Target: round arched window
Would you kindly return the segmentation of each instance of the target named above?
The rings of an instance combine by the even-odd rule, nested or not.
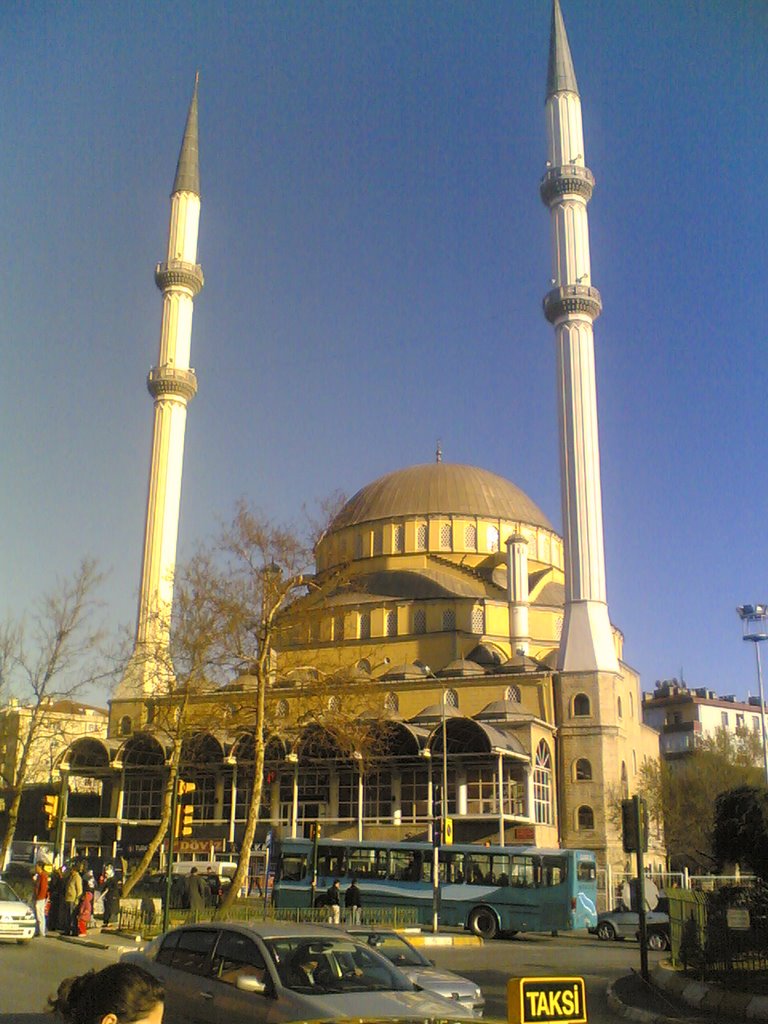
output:
[[[543,739],[536,749],[534,772],[534,802],[535,822],[543,824],[552,824],[552,763],[550,749]]]
[[[277,703],[275,710],[275,716],[278,718],[287,718],[289,711],[288,701],[282,697]]]
[[[126,736],[132,734],[132,720],[130,716],[123,716],[120,721],[120,735]]]
[[[447,689],[444,693],[444,702],[446,707],[458,708],[459,704],[459,697],[457,691],[454,689]]]
[[[586,694],[580,693],[573,698],[573,717],[585,717],[590,715],[591,713],[590,699]]]
[[[399,698],[397,694],[393,692],[390,692],[385,695],[384,702],[384,710],[390,713],[397,713],[399,710]]]
[[[591,781],[593,777],[591,764],[589,760],[584,758],[581,758],[576,761],[575,768],[575,781]]]
[[[515,703],[521,703],[521,693],[520,688],[514,685],[511,685],[506,688],[505,695],[505,700]]]
[[[594,813],[592,808],[587,805],[583,805],[578,808],[577,816],[578,826],[578,830],[594,830]]]
[[[340,711],[342,704],[341,697],[338,695],[332,695],[328,700],[327,706],[329,711],[336,713]]]

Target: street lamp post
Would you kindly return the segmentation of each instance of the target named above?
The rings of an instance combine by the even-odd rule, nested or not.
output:
[[[768,737],[766,731],[765,705],[760,650],[760,643],[768,639],[768,605],[764,604],[750,605],[737,606],[737,612],[742,621],[743,633],[743,640],[753,642],[755,649],[759,695],[765,781],[768,787]]]

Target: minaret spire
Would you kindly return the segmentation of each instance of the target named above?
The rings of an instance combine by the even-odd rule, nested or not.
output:
[[[544,299],[544,315],[554,325],[557,351],[557,376],[566,590],[565,615],[560,645],[558,668],[562,672],[618,671],[618,663],[607,608],[594,351],[593,322],[601,312],[600,292],[592,286],[587,209],[595,181],[585,164],[581,104],[559,0],[553,0],[552,26],[545,111],[548,143],[547,171],[540,185],[541,197],[551,212],[553,248],[552,279],[554,287]]]
[[[168,655],[179,518],[187,405],[197,392],[197,378],[190,364],[193,300],[204,284],[202,269],[196,262],[200,208],[197,104],[198,80],[196,76],[173,187],[166,259],[155,267],[155,281],[163,296],[163,303],[158,362],[148,375],[147,387],[154,400],[154,421],[141,582],[134,651],[116,694],[117,699],[145,695],[172,679]]]

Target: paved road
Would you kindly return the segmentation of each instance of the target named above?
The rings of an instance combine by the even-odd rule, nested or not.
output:
[[[424,952],[439,965],[470,977],[480,985],[486,998],[486,1017],[506,1020],[506,985],[510,976],[563,975],[584,976],[586,984],[589,1024],[613,1024],[617,1019],[608,1008],[605,993],[609,982],[639,967],[639,948],[636,942],[606,943],[584,934],[555,936],[523,935],[511,940],[497,940],[482,947],[430,948]],[[52,1024],[51,1016],[43,1017],[47,999],[64,977],[104,966],[118,957],[118,950],[105,951],[49,938],[23,946],[4,944],[0,950],[0,1024]],[[651,954],[652,965],[659,958],[659,954]]]

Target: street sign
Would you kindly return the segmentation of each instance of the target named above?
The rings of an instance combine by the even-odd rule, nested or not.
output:
[[[511,978],[507,986],[508,1024],[587,1024],[585,981],[580,977],[541,977],[537,978]]]

